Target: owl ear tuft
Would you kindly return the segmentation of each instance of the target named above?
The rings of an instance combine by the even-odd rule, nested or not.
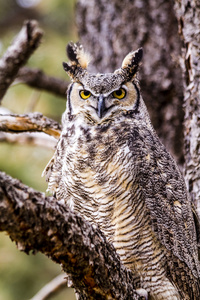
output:
[[[123,72],[124,70],[128,77],[133,77],[136,73],[137,71],[143,56],[143,50],[144,49],[140,48],[138,50],[130,52],[124,59],[122,63],[122,67],[121,68]]]
[[[63,67],[66,72],[70,72],[71,70],[71,68],[67,63],[63,62]]]
[[[78,42],[79,43],[72,43],[72,42],[68,44],[66,49],[67,55],[72,64],[76,64],[76,65],[81,67],[84,69],[86,69],[87,68],[89,63],[90,63],[91,58],[89,54],[84,50],[82,45]]]
[[[80,77],[80,73],[84,73],[81,71],[83,71],[81,67],[81,69],[76,67],[76,65],[72,65],[65,62],[63,62],[63,67],[67,74],[74,80],[77,78],[77,82],[78,81],[78,77]]]
[[[77,77],[77,81],[81,73],[83,73],[87,68],[90,61],[90,55],[86,52],[84,51],[83,47],[79,42],[77,43],[70,42],[67,46],[66,49],[67,55],[70,61],[69,63],[63,63],[64,70],[67,72],[69,76],[75,79],[75,77]]]
[[[66,50],[66,52],[68,57],[71,62],[76,62],[74,63],[78,64],[78,61],[77,56],[78,50],[80,46],[79,43],[75,43],[77,44],[71,42],[67,45]]]

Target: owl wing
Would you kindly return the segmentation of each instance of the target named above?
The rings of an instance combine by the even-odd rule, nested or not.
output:
[[[42,177],[45,177],[46,181],[48,182],[51,175],[52,170],[55,160],[55,153],[53,156],[49,161],[42,173]]]
[[[152,229],[159,240],[172,255],[169,259],[169,269],[176,269],[175,265],[182,265],[179,271],[177,268],[177,276],[181,275],[181,268],[187,266],[195,278],[200,278],[200,267],[198,259],[197,234],[191,206],[183,178],[176,164],[159,139],[154,131],[150,128],[135,127],[132,133],[130,141],[130,149],[133,154],[134,164],[137,165],[137,170],[139,185],[141,187],[146,207],[150,211]]]
[[[47,182],[48,182],[48,191],[52,192],[55,196],[57,193],[61,178],[62,178],[62,174],[63,154],[63,148],[62,143],[63,145],[62,139],[63,141],[62,134],[57,145],[56,150],[53,156],[48,163],[43,172],[42,175],[43,176],[45,177]]]
[[[55,153],[48,163],[44,170],[42,174],[42,177],[46,177],[45,178],[48,183],[48,187],[47,191],[53,192],[51,193],[54,195],[55,195],[58,187],[58,183],[59,181],[58,176],[58,172],[55,172],[55,168],[54,165],[56,160]]]

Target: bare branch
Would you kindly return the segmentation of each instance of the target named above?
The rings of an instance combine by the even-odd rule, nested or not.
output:
[[[105,237],[98,228],[92,226],[80,216],[72,212],[65,204],[59,203],[52,197],[45,197],[44,193],[38,192],[24,185],[17,180],[1,172],[0,175],[0,230],[5,231],[10,235],[11,239],[17,243],[19,249],[27,253],[31,250],[39,251],[50,257],[54,261],[62,265],[63,270],[69,275],[77,292],[81,294],[80,299],[140,299],[133,287],[134,280],[132,273],[123,266],[112,244],[108,243]]]
[[[12,45],[8,48],[6,52],[0,61],[0,100],[2,99],[6,92],[8,88],[15,78],[19,70],[27,61],[37,47],[38,47],[42,37],[43,33],[39,27],[37,22],[32,20],[33,21],[26,21],[23,26],[20,32],[15,39]]]
[[[16,82],[21,82],[26,84],[30,86],[31,87],[53,93],[66,99],[66,91],[69,84],[69,83],[65,81],[58,78],[46,75],[42,70],[25,67],[24,67],[20,69]]]
[[[50,299],[50,297],[54,295],[56,292],[56,294],[60,291],[66,288],[67,287],[66,276],[66,275],[61,274],[56,277],[47,284],[32,298],[29,300],[45,300]]]
[[[52,149],[54,149],[57,143],[57,139],[54,138],[54,137],[41,132],[35,132],[37,133],[31,132],[32,133],[26,132],[16,134],[5,132],[0,132],[0,142],[4,142],[12,144],[18,144],[25,145],[38,146],[47,148]]]
[[[8,132],[13,133],[26,132],[24,131],[33,132],[43,132],[54,137],[58,139],[60,135],[61,129],[61,125],[55,121],[46,117],[45,117],[40,113],[31,113],[29,114],[22,115],[18,115],[6,114],[0,115],[0,131]]]

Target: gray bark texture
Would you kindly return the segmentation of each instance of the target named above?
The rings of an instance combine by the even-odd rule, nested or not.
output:
[[[199,0],[193,0],[189,1],[183,0],[181,1],[176,1],[175,8],[178,20],[179,20],[179,31],[182,38],[183,44],[181,64],[184,77],[184,108],[185,112],[184,125],[185,126],[184,133],[184,147],[185,161],[184,172],[185,178],[191,197],[197,209],[198,214],[200,217],[200,4]]]
[[[35,21],[26,21],[23,26],[20,32],[16,37],[12,44],[7,50],[3,56],[0,61],[0,103],[8,88],[14,80],[17,75],[20,68],[27,62],[29,58],[37,48],[41,41],[43,34],[42,30],[38,27],[38,23]]]
[[[93,72],[110,72],[120,67],[121,62],[127,53],[140,47],[143,47],[144,53],[143,64],[140,70],[141,87],[141,91],[150,113],[153,124],[157,132],[161,139],[176,159],[180,166],[183,162],[183,135],[182,126],[183,116],[182,103],[183,101],[181,69],[179,65],[179,57],[181,46],[180,39],[178,33],[178,25],[174,12],[172,0],[135,0],[131,1],[127,0],[113,0],[109,1],[103,0],[89,0],[91,1],[77,0],[76,19],[79,31],[80,41],[83,45],[94,58],[91,64]]]
[[[101,233],[99,229],[92,226],[80,216],[70,211],[68,207],[57,202],[55,198],[51,197],[45,197],[44,193],[37,192],[31,188],[24,185],[17,180],[12,178],[4,173],[0,172],[0,231],[6,231],[14,242],[16,242],[19,249],[27,253],[32,250],[41,252],[48,256],[57,263],[61,264],[64,271],[69,275],[75,289],[80,295],[79,299],[123,299],[132,300],[143,299],[134,291],[132,273],[123,266],[113,246],[107,242],[105,236]]]

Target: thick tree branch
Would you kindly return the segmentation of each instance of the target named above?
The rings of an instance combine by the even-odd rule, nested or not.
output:
[[[6,92],[8,88],[15,78],[19,70],[27,61],[37,47],[38,47],[42,37],[43,33],[39,27],[37,21],[26,21],[20,32],[15,39],[12,45],[8,48],[6,52],[0,61],[0,100],[2,99]]]
[[[39,251],[50,257],[54,261],[62,265],[63,270],[70,276],[76,291],[81,294],[80,299],[139,299],[132,285],[133,281],[132,273],[125,268],[121,263],[119,257],[116,253],[114,247],[109,243],[99,229],[92,226],[80,216],[70,211],[66,204],[59,203],[52,197],[47,197],[42,193],[36,191],[24,185],[17,180],[1,172],[0,175],[0,230],[5,231],[10,235],[11,239],[15,241],[20,249],[27,253],[31,250]]]
[[[43,132],[54,137],[58,139],[60,135],[61,129],[61,125],[55,121],[46,117],[45,117],[40,113],[29,113],[31,114],[22,115],[18,115],[6,114],[0,115],[0,131],[7,132],[16,133],[29,131],[27,132]]]
[[[42,70],[25,67],[24,67],[19,70],[18,76],[16,80],[18,83],[18,81],[26,84],[30,86],[31,87],[53,93],[66,99],[66,91],[69,83],[65,81],[58,78],[46,75]]]

